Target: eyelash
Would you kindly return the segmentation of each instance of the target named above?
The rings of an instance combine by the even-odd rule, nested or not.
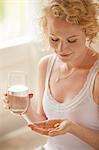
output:
[[[74,43],[78,40],[76,39],[72,41],[68,40],[66,41],[69,43]],[[50,39],[54,42],[58,42],[60,40],[58,39],[54,40],[53,38]]]
[[[56,39],[56,40],[52,38],[51,39],[52,41],[56,42],[60,39]]]
[[[68,40],[67,39],[68,43],[74,43],[78,40],[76,39],[72,41]]]

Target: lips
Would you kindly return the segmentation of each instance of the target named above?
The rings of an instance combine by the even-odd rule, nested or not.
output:
[[[59,54],[59,56],[64,57],[70,56],[72,54],[70,53],[66,54]]]

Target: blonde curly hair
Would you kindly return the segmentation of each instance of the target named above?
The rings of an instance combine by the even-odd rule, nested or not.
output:
[[[86,32],[87,38],[90,44],[91,43],[92,43],[97,36],[99,31],[99,0],[48,0],[48,3],[44,6],[43,10],[43,14],[41,18],[41,21],[44,33],[47,34],[47,21],[46,17],[48,16],[52,16],[61,18],[71,23],[78,24],[80,25],[82,29]]]

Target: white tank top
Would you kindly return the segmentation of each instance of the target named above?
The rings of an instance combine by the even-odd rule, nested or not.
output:
[[[43,108],[46,115],[48,119],[69,119],[87,128],[89,128],[95,130],[97,133],[99,130],[99,105],[97,105],[94,101],[92,94],[92,91],[94,82],[96,75],[99,70],[99,61],[97,60],[91,68],[88,74],[87,79],[79,93],[75,96],[68,102],[60,103],[55,100],[51,95],[49,92],[49,90],[48,83],[52,68],[54,64],[56,59],[56,55],[53,55],[48,64],[46,78],[45,88],[43,100]],[[48,141],[45,146],[44,146],[46,150],[95,150],[91,146],[81,140],[77,137],[71,134],[67,133],[65,134],[53,137],[48,137]]]

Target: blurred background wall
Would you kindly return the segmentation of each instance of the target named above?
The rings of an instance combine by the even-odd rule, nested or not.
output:
[[[7,84],[7,77],[9,72],[17,70],[25,71],[28,73],[29,85],[32,90],[36,91],[37,84],[36,83],[36,72],[38,60],[39,60],[42,54],[41,49],[43,49],[43,45],[41,43],[42,40],[40,35],[40,28],[38,24],[39,20],[40,13],[40,9],[42,5],[43,0],[0,0],[0,137],[5,135],[5,134],[18,128],[24,125],[26,125],[25,124],[24,120],[20,119],[20,117],[16,116],[14,116],[10,113],[4,110],[3,105],[2,97],[5,91]]]

